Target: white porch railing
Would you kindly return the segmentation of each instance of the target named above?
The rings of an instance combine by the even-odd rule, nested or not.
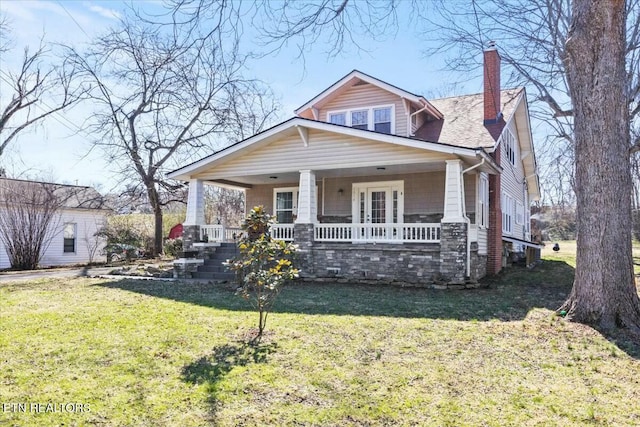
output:
[[[314,241],[342,242],[383,242],[396,243],[405,242],[409,243],[413,242],[418,243],[438,243],[440,240],[440,224],[436,223],[386,224],[315,224],[314,229]]]
[[[200,241],[205,241],[214,243],[219,242],[233,242],[242,238],[244,232],[241,228],[235,227],[225,227],[222,225],[200,225]]]
[[[294,240],[294,224],[273,224],[270,230],[272,238],[277,240],[292,241]]]

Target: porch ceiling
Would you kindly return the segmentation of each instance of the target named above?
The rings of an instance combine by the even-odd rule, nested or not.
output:
[[[438,171],[445,171],[446,167],[443,161],[428,163],[421,163],[397,165],[386,165],[337,169],[319,170],[315,171],[316,179],[342,177],[381,177],[395,175],[418,173]],[[241,184],[248,186],[266,184],[287,184],[298,183],[299,179],[299,171],[284,172],[268,174],[249,175],[226,177],[222,183],[218,182],[214,179],[205,182],[214,185],[220,185],[233,186],[230,182]]]

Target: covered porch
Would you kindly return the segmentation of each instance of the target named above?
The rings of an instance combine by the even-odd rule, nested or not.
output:
[[[260,204],[277,219],[271,231],[274,238],[295,242],[299,247],[299,259],[302,275],[313,278],[332,277],[386,279],[414,282],[441,280],[459,284],[482,277],[486,268],[488,213],[488,175],[498,173],[499,168],[484,150],[434,143],[296,118],[193,164],[171,173],[170,177],[189,181],[188,209],[185,224],[185,248],[212,246],[237,239],[240,235],[239,224],[206,224],[204,220],[204,185],[211,185],[239,189],[245,192],[247,209]]]

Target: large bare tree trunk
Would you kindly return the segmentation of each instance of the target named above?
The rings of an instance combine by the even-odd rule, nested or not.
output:
[[[604,328],[625,327],[640,331],[640,303],[635,285],[632,258],[631,233],[632,228],[631,213],[632,188],[629,152],[630,144],[628,103],[625,88],[625,0],[573,0],[572,24],[566,46],[566,66],[568,82],[574,109],[577,213],[577,259],[575,279],[572,292],[562,308],[572,320],[595,325]]]

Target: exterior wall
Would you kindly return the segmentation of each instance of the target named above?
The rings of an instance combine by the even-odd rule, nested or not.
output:
[[[396,165],[439,162],[453,157],[452,156],[409,147],[341,135],[325,131],[309,130],[308,136],[309,144],[306,148],[298,135],[283,138],[219,165],[208,172],[197,176],[204,179],[227,179],[244,176],[250,171],[254,175],[267,174],[278,174],[308,170],[316,171],[342,169],[348,170],[357,167],[373,167],[392,164]]]
[[[370,176],[366,177],[344,177],[317,179],[316,183],[318,187],[318,214],[320,218],[327,218],[327,222],[351,222],[352,208],[352,184],[366,182],[404,180],[404,206],[405,222],[439,222],[443,211],[444,199],[444,184],[445,176],[444,172],[426,172],[411,174]],[[268,212],[273,213],[273,192],[275,188],[298,187],[297,182],[279,184],[261,185],[246,190],[247,208],[262,204]],[[475,174],[467,174],[464,181],[467,214],[473,221],[475,217],[476,203]],[[323,196],[323,181],[325,187]]]
[[[327,122],[327,112],[332,111],[339,111],[376,106],[393,104],[395,112],[395,135],[407,136],[407,115],[401,98],[374,85],[368,84],[357,85],[352,87],[332,100],[321,108],[319,112],[319,117],[320,121]]]
[[[80,210],[66,210],[61,213],[60,220],[50,244],[46,249],[40,263],[43,266],[49,266],[79,264],[89,262],[90,255],[89,253],[91,244],[95,241],[94,233],[106,223],[106,214],[102,211]],[[76,223],[76,249],[75,253],[63,253],[63,235],[62,231],[65,223]],[[106,257],[101,253],[104,246],[104,243],[95,251],[94,262],[106,261]]]
[[[525,236],[525,232],[526,212],[529,208],[525,202],[525,190],[523,184],[525,176],[523,164],[520,159],[521,153],[519,145],[517,128],[514,119],[505,130],[509,129],[516,139],[515,150],[515,166],[506,158],[504,145],[501,142],[500,147],[502,159],[501,164],[503,171],[501,179],[502,192],[509,194],[515,200],[514,205],[519,202],[523,205],[523,224],[516,224],[516,213],[514,207],[512,233],[503,233],[506,235],[519,239],[528,240],[528,236]],[[502,206],[503,211],[506,208]]]
[[[89,262],[90,258],[89,254],[91,245],[95,240],[94,233],[106,222],[106,215],[104,211],[94,210],[66,210],[61,213],[59,221],[57,221],[55,229],[51,232],[53,236],[49,245],[46,249],[40,262],[41,266],[52,266],[81,264]],[[76,223],[76,253],[63,253],[63,236],[62,231],[65,223]],[[0,242],[0,269],[10,268],[10,263],[4,247]],[[102,252],[105,244],[101,244],[96,250],[93,259],[94,262],[102,262],[106,261],[106,257]]]

